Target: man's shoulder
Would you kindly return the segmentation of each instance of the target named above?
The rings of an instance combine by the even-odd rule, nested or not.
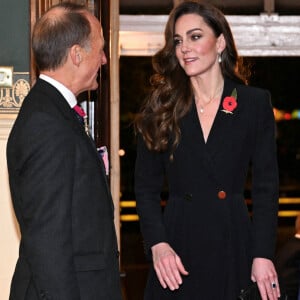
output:
[[[58,95],[62,96],[61,95],[55,87],[49,83],[41,79],[37,79],[37,80],[32,87],[28,95],[30,96],[34,96],[38,94],[42,94],[46,97],[50,97],[53,95],[58,96]]]

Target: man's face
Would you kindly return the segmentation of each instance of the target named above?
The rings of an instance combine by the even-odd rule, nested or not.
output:
[[[81,76],[81,80],[82,86],[81,91],[90,90],[95,90],[98,86],[97,78],[100,67],[108,62],[104,51],[104,40],[101,26],[98,20],[93,16],[88,16],[91,26],[91,34],[90,45],[87,49],[83,49],[83,57],[80,74]]]

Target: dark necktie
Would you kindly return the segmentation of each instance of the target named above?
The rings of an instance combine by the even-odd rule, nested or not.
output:
[[[77,104],[77,105],[73,106],[75,107],[73,108],[76,113],[77,118],[82,125],[84,126],[85,132],[89,135],[90,135],[89,132],[89,128],[87,118],[87,116],[85,112],[81,107],[81,106]]]

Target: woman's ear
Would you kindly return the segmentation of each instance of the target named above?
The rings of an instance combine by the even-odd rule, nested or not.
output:
[[[217,49],[220,54],[226,47],[226,42],[223,34],[220,34],[218,38],[217,39]]]

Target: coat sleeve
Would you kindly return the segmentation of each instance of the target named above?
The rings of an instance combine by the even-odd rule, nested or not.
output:
[[[72,236],[72,202],[74,178],[75,152],[75,141],[70,129],[48,115],[44,113],[35,113],[23,128],[19,128],[21,140],[16,144],[23,148],[16,151],[19,155],[18,170],[14,170],[19,176],[20,197],[16,205],[20,205],[21,219],[22,224],[21,228],[22,232],[21,249],[29,265],[33,281],[39,295],[45,294],[52,299],[67,300],[65,299],[80,300],[80,294],[75,272],[73,257]]]
[[[154,245],[160,242],[167,242],[167,237],[162,215],[162,211],[160,203],[161,199],[161,193],[164,180],[164,154],[148,150],[141,136],[138,136],[137,155],[135,170],[135,193],[137,205],[137,210],[140,220],[141,229],[144,240],[145,251],[148,256],[150,253],[150,248]]]
[[[252,160],[252,186],[253,216],[253,253],[254,257],[263,257],[272,259],[274,255],[275,244],[276,240],[278,207],[279,189],[278,169],[276,148],[275,125],[274,115],[270,100],[270,96],[269,91],[261,90],[261,95],[259,94],[254,103],[256,111],[255,116],[256,123],[255,132],[255,143],[254,152]]]

